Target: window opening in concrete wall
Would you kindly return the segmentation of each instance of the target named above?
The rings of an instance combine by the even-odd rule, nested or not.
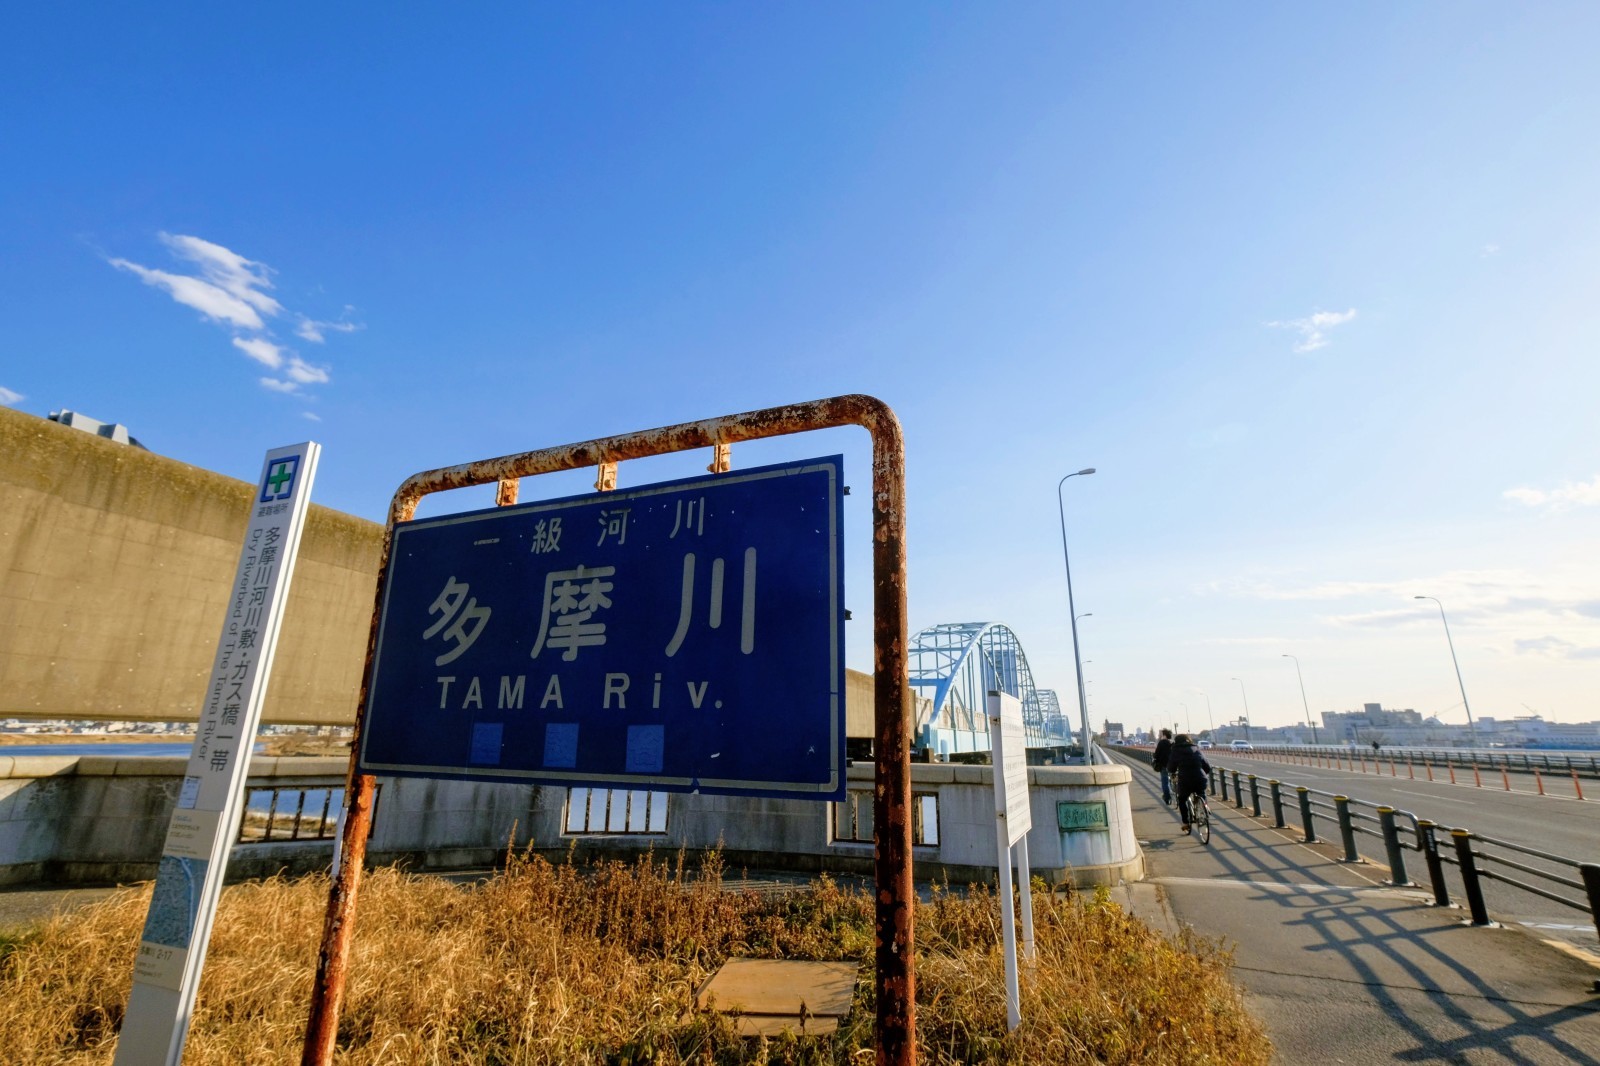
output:
[[[336,837],[338,816],[343,804],[344,789],[340,787],[321,787],[301,788],[249,788],[237,839],[241,843],[256,843],[276,841],[332,840]],[[373,826],[376,822],[378,793],[374,792]]]
[[[851,790],[844,801],[831,804],[834,819],[833,838],[836,843],[873,843],[873,793],[866,790]],[[938,801],[936,793],[912,793],[913,846],[937,846],[939,841]]]
[[[667,826],[667,793],[659,791],[574,787],[568,789],[567,810],[565,832],[569,834],[665,834]]]

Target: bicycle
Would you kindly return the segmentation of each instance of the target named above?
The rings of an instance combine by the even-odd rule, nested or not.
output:
[[[1203,790],[1189,794],[1188,798],[1190,822],[1192,834],[1197,837],[1202,845],[1208,844],[1210,839],[1209,807]]]

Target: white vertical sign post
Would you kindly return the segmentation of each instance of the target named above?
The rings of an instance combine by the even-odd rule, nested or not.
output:
[[[169,827],[135,966],[133,983],[115,1055],[114,1066],[145,1066],[180,1062],[233,836],[238,823],[248,768],[320,452],[318,444],[307,442],[269,451],[252,500],[251,514],[197,728],[197,735]]]
[[[1014,1030],[1021,1022],[1015,922],[1012,900],[1012,850],[1014,846],[1020,886],[1024,957],[1031,960],[1035,955],[1027,834],[1031,827],[1031,799],[1028,785],[1025,736],[1020,701],[1007,693],[988,692],[988,720],[993,749],[993,773],[995,793],[999,882],[1007,996],[1008,1027]]]

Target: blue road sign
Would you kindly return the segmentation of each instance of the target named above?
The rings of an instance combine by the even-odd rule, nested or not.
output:
[[[839,799],[845,790],[842,521],[842,456],[410,522],[395,526],[359,759],[363,773]]]

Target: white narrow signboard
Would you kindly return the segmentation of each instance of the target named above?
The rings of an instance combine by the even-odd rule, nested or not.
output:
[[[1007,995],[1008,1028],[1015,1029],[1021,1022],[1015,919],[1012,902],[1012,856],[1015,849],[1022,918],[1024,955],[1031,960],[1035,954],[1027,834],[1031,826],[1031,799],[1028,783],[1025,734],[1020,700],[1006,692],[988,692],[988,715],[991,740],[996,814],[998,868]]]
[[[245,782],[320,451],[318,444],[307,442],[268,451],[252,500],[251,513],[197,727],[197,735],[172,816],[135,965],[133,983],[114,1059],[116,1066],[180,1062],[229,853],[239,820]]]

